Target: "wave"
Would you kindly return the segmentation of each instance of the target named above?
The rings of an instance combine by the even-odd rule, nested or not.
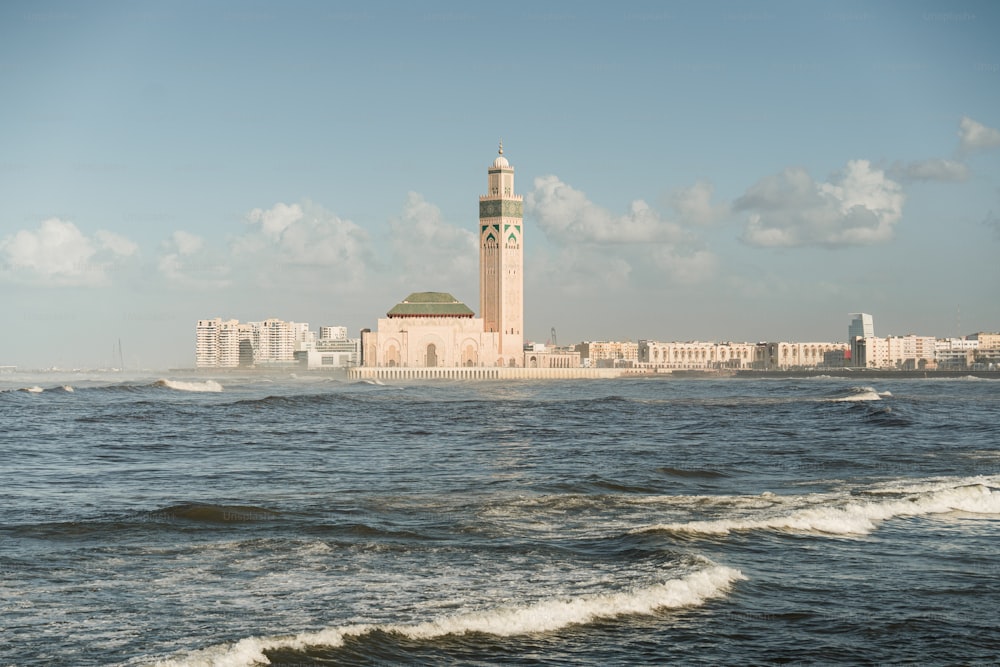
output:
[[[729,477],[726,473],[710,469],[685,469],[666,466],[658,468],[658,472],[675,477],[688,478],[720,478]]]
[[[891,396],[890,392],[878,392],[875,388],[868,386],[851,387],[849,395],[827,399],[832,402],[846,402],[869,401],[878,401],[887,396]]]
[[[280,516],[279,512],[262,507],[242,505],[187,504],[180,504],[153,511],[146,515],[149,520],[164,520],[181,519],[214,523],[237,523],[254,522],[274,520]]]
[[[214,380],[209,380],[202,382],[194,382],[180,381],[165,379],[160,379],[154,383],[154,386],[167,388],[180,391],[197,392],[222,392],[223,389],[221,384]]]
[[[311,647],[337,648],[343,646],[347,637],[363,637],[377,632],[397,634],[413,640],[430,640],[451,635],[477,633],[505,637],[557,631],[566,627],[629,615],[647,615],[660,610],[699,606],[712,599],[724,597],[736,582],[747,578],[738,570],[720,565],[714,565],[678,578],[631,590],[570,598],[550,598],[530,604],[463,613],[415,624],[358,624],[335,627],[291,636],[246,638],[235,643],[206,648],[181,657],[155,663],[162,667],[185,666],[189,667],[270,664],[266,652],[280,650],[304,651]]]
[[[736,532],[767,530],[783,532],[811,532],[833,535],[854,536],[870,534],[884,521],[895,518],[945,514],[958,511],[973,514],[1000,514],[1000,490],[992,488],[985,483],[954,482],[937,485],[890,489],[873,492],[872,496],[895,496],[889,499],[870,502],[842,501],[834,505],[818,504],[757,518],[750,516],[686,522],[657,524],[629,531],[633,533],[662,532],[694,536],[721,536]]]

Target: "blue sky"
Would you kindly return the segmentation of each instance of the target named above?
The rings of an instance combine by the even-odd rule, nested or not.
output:
[[[497,3],[4,2],[0,15],[0,365],[82,367],[109,365],[120,338],[129,367],[193,366],[195,321],[200,318],[283,319],[361,330],[413,290],[449,291],[478,311],[476,215],[500,136],[526,203],[526,338],[544,342],[555,327],[560,343],[599,339],[844,341],[851,311],[873,313],[877,334],[955,335],[1000,328],[1000,6],[990,2],[806,3],[799,2]]]

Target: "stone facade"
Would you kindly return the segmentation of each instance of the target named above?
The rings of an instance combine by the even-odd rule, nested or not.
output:
[[[480,318],[475,317],[472,310],[447,293],[431,292],[413,293],[390,310],[385,317],[378,320],[377,329],[362,331],[362,366],[369,368],[446,368],[523,367],[525,358],[523,347],[523,232],[522,197],[514,194],[513,169],[504,156],[501,142],[498,156],[488,169],[488,194],[480,197],[479,208],[480,260]]]

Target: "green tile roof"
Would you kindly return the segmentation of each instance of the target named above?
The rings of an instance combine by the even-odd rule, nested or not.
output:
[[[454,298],[451,294],[439,292],[417,292],[410,295],[391,309],[387,314],[389,318],[398,317],[474,317],[474,312],[463,303]]]

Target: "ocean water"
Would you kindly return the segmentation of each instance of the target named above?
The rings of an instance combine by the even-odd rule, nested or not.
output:
[[[988,664],[1000,659],[1000,381],[871,379],[865,386],[843,379],[640,379],[538,382],[355,383],[316,376],[145,377],[50,374],[0,377],[0,665],[526,665],[751,664]]]

